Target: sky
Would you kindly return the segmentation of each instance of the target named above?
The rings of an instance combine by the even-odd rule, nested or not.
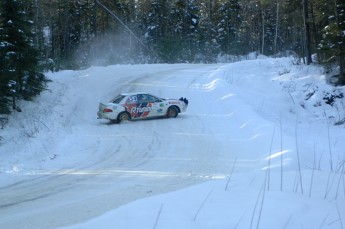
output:
[[[199,229],[218,228],[345,228],[345,189],[344,168],[345,156],[344,125],[334,125],[345,117],[344,98],[336,98],[331,105],[326,103],[326,97],[341,97],[345,87],[333,87],[327,84],[323,69],[315,64],[308,66],[298,63],[294,57],[272,58],[260,56],[254,59],[225,64],[168,64],[118,65],[103,67],[94,67],[79,71],[63,71],[46,74],[50,78],[49,89],[32,102],[21,102],[22,113],[15,113],[1,131],[0,152],[1,161],[0,170],[0,228],[56,228],[65,229],[110,228],[143,229],[174,228]],[[189,101],[188,110],[171,119],[162,118],[113,124],[106,120],[97,119],[98,103],[109,101],[119,93],[144,91],[163,98],[175,98],[186,97]]]

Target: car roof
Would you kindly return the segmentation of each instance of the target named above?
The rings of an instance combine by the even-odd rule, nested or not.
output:
[[[142,94],[149,94],[151,93],[143,92],[131,92],[129,93],[121,93],[121,95],[127,96],[131,95]]]

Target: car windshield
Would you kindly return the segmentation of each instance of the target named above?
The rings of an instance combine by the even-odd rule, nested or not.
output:
[[[119,95],[117,96],[110,101],[112,103],[114,103],[119,104],[125,96],[123,95]]]

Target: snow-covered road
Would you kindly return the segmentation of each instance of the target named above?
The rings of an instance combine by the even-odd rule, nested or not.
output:
[[[33,140],[38,148],[46,148],[52,161],[57,164],[57,169],[20,169],[18,176],[26,176],[25,180],[1,188],[0,193],[3,198],[0,205],[1,217],[0,222],[1,228],[51,228],[82,221],[139,198],[175,190],[210,179],[225,177],[230,171],[237,154],[228,143],[232,133],[219,129],[219,122],[226,125],[234,109],[222,102],[222,98],[211,94],[217,83],[212,75],[216,71],[221,71],[220,66],[214,65],[174,65],[167,67],[163,65],[161,69],[148,66],[136,66],[128,73],[128,67],[121,71],[121,67],[106,71],[108,75],[95,75],[101,72],[99,68],[81,72],[74,76],[74,80],[70,80],[68,76],[54,79],[59,97],[54,94],[50,99],[55,102],[50,106],[42,109],[52,109],[47,115],[51,117],[36,116],[48,127],[42,137]],[[119,92],[146,91],[159,96],[172,98],[187,97],[190,101],[188,112],[175,119],[159,119],[133,122],[110,126],[109,122],[95,119],[98,102],[109,100]],[[255,159],[249,162],[243,161],[244,166],[260,169],[260,163]],[[244,141],[253,137],[251,134],[242,137]],[[231,95],[230,91],[221,96]],[[238,122],[238,127],[244,124]],[[53,119],[51,124],[48,119]],[[67,84],[65,80],[72,82]],[[42,98],[43,102],[48,99]]]
[[[281,92],[281,86],[270,79],[277,75],[276,61],[249,63],[251,70],[236,65],[232,68],[226,65],[189,65],[185,64],[167,65],[144,65],[95,67],[82,71],[67,71],[49,75],[53,81],[50,85],[52,91],[47,91],[32,105],[23,106],[24,112],[15,116],[9,127],[13,131],[3,135],[5,141],[2,148],[10,157],[1,168],[0,189],[0,228],[13,229],[20,228],[54,228],[82,222],[135,200],[172,191],[210,180],[228,178],[236,162],[236,173],[242,173],[260,171],[267,166],[267,157],[272,146],[272,136],[279,114],[279,100],[290,101],[288,93],[272,98],[265,88],[250,83],[250,78],[256,73],[263,78],[256,81],[269,86],[270,90]],[[190,101],[187,113],[181,114],[175,119],[157,119],[115,124],[96,119],[98,103],[102,101],[108,101],[120,92],[145,91],[161,97],[172,98],[186,97]],[[295,156],[287,153],[283,160],[270,161],[272,168],[283,162],[285,170],[296,169]],[[293,127],[285,126],[286,135],[283,142],[290,147],[294,142]],[[251,84],[250,94],[240,91]],[[309,162],[313,155],[307,155],[302,158]],[[278,152],[281,146],[278,140],[275,147]],[[266,75],[260,74],[264,68]],[[287,147],[286,152],[294,151]]]

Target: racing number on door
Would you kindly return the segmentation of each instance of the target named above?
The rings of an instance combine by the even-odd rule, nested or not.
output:
[[[140,118],[151,117],[159,115],[161,110],[162,110],[160,106],[159,99],[152,96],[148,94],[136,94],[138,95],[134,95],[130,96],[127,102],[127,108],[130,113],[132,118]]]

